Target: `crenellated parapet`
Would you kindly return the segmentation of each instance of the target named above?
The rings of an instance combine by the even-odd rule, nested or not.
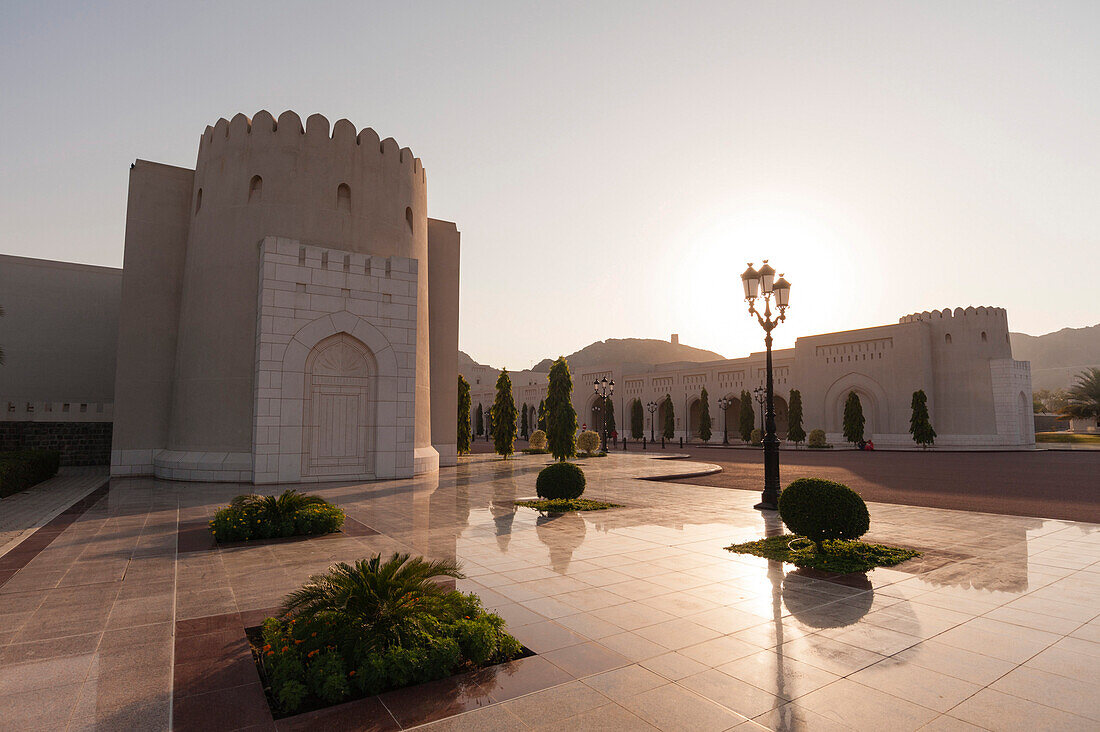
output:
[[[1007,311],[1003,308],[988,306],[970,306],[966,308],[957,307],[952,311],[949,307],[941,310],[926,311],[903,316],[899,319],[899,323],[906,323],[926,321],[931,322],[958,319],[968,319],[972,320],[978,318],[1001,319],[1007,321]]]

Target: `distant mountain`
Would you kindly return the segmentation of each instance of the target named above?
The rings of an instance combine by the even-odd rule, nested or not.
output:
[[[604,364],[630,364],[649,365],[676,362],[703,362],[724,359],[721,354],[664,340],[629,338],[627,339],[611,339],[596,342],[565,357],[571,366],[586,366]],[[553,359],[547,358],[532,367],[534,371],[549,372]]]
[[[1014,359],[1031,362],[1031,369],[1033,390],[1066,388],[1073,383],[1075,375],[1086,368],[1100,366],[1100,324],[1079,328],[1067,328],[1040,336],[1035,336],[1019,333],[1009,333]]]

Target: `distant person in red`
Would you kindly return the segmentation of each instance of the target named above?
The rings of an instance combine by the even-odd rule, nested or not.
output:
[[[613,441],[617,441],[617,430],[613,430],[611,436]]]
[[[865,445],[863,449],[866,450],[871,451],[875,449],[874,444],[872,440],[868,440]]]

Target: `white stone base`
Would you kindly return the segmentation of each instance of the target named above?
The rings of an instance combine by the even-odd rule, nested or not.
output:
[[[144,476],[153,475],[154,469],[154,455],[161,451],[158,447],[153,449],[112,450],[110,472],[111,476]]]
[[[434,444],[433,446],[439,454],[439,467],[453,467],[457,465],[457,444],[452,443],[450,444]]]
[[[160,450],[153,458],[153,473],[156,478],[202,482],[252,482],[252,457],[250,453],[232,452],[189,452],[166,450]]]
[[[413,474],[416,475],[438,471],[440,464],[440,455],[434,447],[430,446],[426,447],[418,447],[414,449],[413,470]]]

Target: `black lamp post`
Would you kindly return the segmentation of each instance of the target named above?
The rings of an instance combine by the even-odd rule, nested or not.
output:
[[[658,408],[657,402],[652,401],[646,404],[648,405],[646,407],[650,415],[651,427],[651,437],[650,442],[655,442],[655,418],[654,414]]]
[[[765,407],[767,400],[767,391],[764,387],[758,386],[753,390],[756,400],[760,407],[761,421],[761,435],[763,436],[765,429],[765,423],[764,419],[765,415]]]
[[[723,428],[724,434],[723,441],[723,445],[728,445],[728,418],[727,409],[732,404],[732,400],[724,397],[718,400],[718,405],[722,411],[723,415]]]
[[[780,489],[779,466],[779,440],[775,431],[774,396],[772,360],[772,330],[785,319],[785,311],[788,306],[790,285],[781,275],[775,280],[775,271],[765,259],[759,271],[755,270],[751,263],[742,275],[745,298],[749,305],[749,313],[756,316],[765,333],[766,353],[766,401],[765,424],[763,441],[765,472],[765,483],[761,500],[754,508],[761,510],[776,510]],[[758,295],[764,298],[764,314],[759,313],[755,305]],[[773,319],[771,309],[773,295],[779,315]]]
[[[604,377],[603,379],[594,381],[594,390],[597,395],[601,397],[602,416],[603,428],[602,433],[603,452],[608,452],[607,441],[607,410],[608,399],[613,393],[615,382]]]

